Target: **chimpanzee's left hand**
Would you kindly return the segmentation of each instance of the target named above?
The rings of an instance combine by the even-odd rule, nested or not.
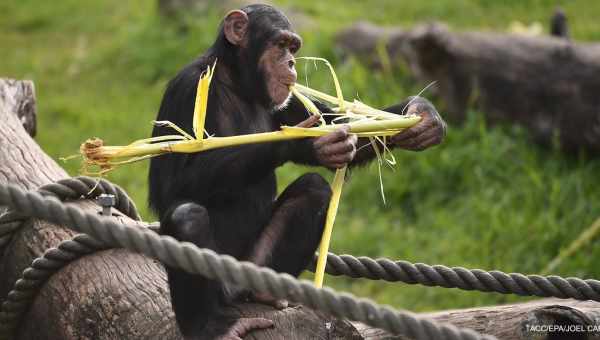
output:
[[[446,134],[446,124],[440,116],[433,105],[425,99],[420,97],[412,97],[409,105],[407,109],[407,114],[417,114],[421,116],[422,120],[414,126],[391,137],[390,144],[396,147],[414,151],[420,151],[430,147],[441,143]],[[394,112],[399,114],[402,112]]]

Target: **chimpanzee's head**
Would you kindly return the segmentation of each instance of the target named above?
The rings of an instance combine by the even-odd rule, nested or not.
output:
[[[224,55],[229,57],[229,65],[237,74],[245,93],[269,108],[279,108],[285,106],[290,97],[289,87],[296,82],[297,76],[294,55],[301,47],[302,41],[299,35],[294,32],[287,17],[278,10],[270,6],[262,4],[258,5],[251,5],[238,10],[231,11],[224,18],[217,43],[222,40],[228,50]]]

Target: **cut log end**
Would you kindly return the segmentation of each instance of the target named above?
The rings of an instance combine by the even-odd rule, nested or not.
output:
[[[17,115],[24,128],[31,137],[35,137],[37,125],[36,120],[36,104],[34,82],[27,80],[19,80],[0,78],[0,107]]]

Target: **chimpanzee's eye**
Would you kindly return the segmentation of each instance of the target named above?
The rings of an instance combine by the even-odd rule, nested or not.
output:
[[[284,49],[287,47],[287,44],[285,40],[280,40],[277,45],[279,48]]]
[[[290,47],[290,53],[295,54],[297,53],[299,49],[299,45],[297,44],[292,44]]]

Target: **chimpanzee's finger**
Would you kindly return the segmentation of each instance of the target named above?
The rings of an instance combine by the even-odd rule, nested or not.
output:
[[[409,150],[417,151],[421,151],[432,146],[439,144],[439,142],[437,142],[437,137],[432,137],[428,139],[423,141],[422,141],[418,144]]]
[[[331,155],[351,152],[356,150],[356,144],[357,140],[355,135],[350,135],[346,139],[336,143],[330,144],[325,145],[320,148],[319,152],[325,155]]]
[[[417,97],[415,100],[415,102],[410,105],[407,110],[407,114],[419,115],[422,117],[421,121],[414,126],[398,134],[392,138],[392,142],[398,142],[404,139],[411,138],[419,134],[425,130],[435,125],[440,123],[440,117],[430,103],[421,98]]]
[[[328,157],[328,163],[335,164],[345,164],[349,163],[354,159],[355,153],[354,151],[342,154],[331,155],[333,156]]]
[[[426,130],[419,134],[410,138],[407,138],[394,143],[395,146],[403,148],[407,148],[411,149],[415,147],[421,143],[426,140],[433,139],[438,141],[439,144],[442,141],[445,134],[444,127],[442,126],[436,126]]]
[[[341,141],[347,138],[349,133],[350,127],[346,125],[342,125],[340,128],[334,131],[316,139],[314,143],[315,148],[320,148],[325,145]]]
[[[432,127],[434,121],[425,119],[416,125],[397,134],[391,137],[391,143],[398,144],[404,141],[412,139],[418,136],[426,131]]]
[[[218,340],[244,340],[241,337],[233,335],[231,335],[227,334],[222,336],[218,338],[216,339]]]
[[[426,131],[410,138],[403,139],[394,143],[395,146],[398,147],[405,149],[413,149],[413,148],[424,140],[430,138],[429,134]]]
[[[408,145],[405,145],[401,147],[405,149],[413,151],[421,151],[429,147],[437,145],[441,143],[442,138],[438,135],[432,135],[434,136],[430,136],[423,138],[422,138]]]
[[[430,102],[425,99],[421,97],[413,97],[406,111],[407,114],[417,114],[422,116],[429,115],[434,115],[438,113],[435,108]]]
[[[313,115],[312,115],[308,117],[308,118],[294,126],[299,127],[308,128],[312,127],[319,121],[320,117],[321,116]]]
[[[355,134],[351,134],[349,137],[350,141],[355,147],[358,142],[358,136]]]
[[[409,115],[413,115],[411,114],[417,115],[419,114],[418,110],[419,106],[414,103],[412,103],[407,109],[406,114]]]

